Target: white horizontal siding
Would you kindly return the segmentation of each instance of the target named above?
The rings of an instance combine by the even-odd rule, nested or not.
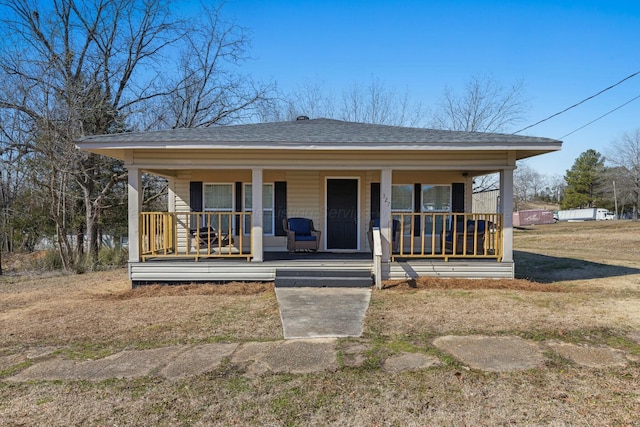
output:
[[[176,212],[190,212],[190,179],[191,175],[189,172],[179,173],[178,177],[175,181],[175,186],[174,190],[175,194],[175,208]],[[178,234],[177,245],[179,252],[185,252],[187,247],[191,243],[187,242],[188,237],[187,227],[184,221],[178,221],[176,229]],[[181,219],[185,219],[182,216]]]
[[[323,219],[322,215],[324,202],[320,192],[321,185],[319,172],[315,171],[288,171],[286,175],[287,187],[287,217],[303,217],[312,219],[316,228],[320,228],[323,223]]]
[[[259,263],[217,260],[213,261],[180,261],[172,260],[165,262],[159,260],[129,264],[130,280],[135,281],[161,282],[166,281],[187,282],[274,281],[276,269],[285,269],[290,268],[298,270],[308,269],[313,270],[323,269],[330,270],[359,270],[363,268],[372,269],[372,261],[296,261],[274,261]],[[471,279],[476,278],[509,279],[514,277],[514,263],[486,261],[471,262],[428,260],[424,259],[389,263],[383,266],[383,279],[402,279],[422,277],[461,278]]]
[[[168,262],[158,261],[132,263],[129,268],[131,281],[159,282],[168,281],[182,282],[201,281],[211,282],[242,281],[275,281],[276,269],[315,270],[322,269],[333,270],[360,270],[364,268],[371,269],[371,263],[367,261],[326,261],[321,262],[277,261],[260,263],[217,261],[177,261],[173,260]]]
[[[498,208],[499,190],[492,190],[483,192],[473,193],[472,198],[472,213],[478,213],[497,212]]]
[[[383,269],[383,277],[386,279],[402,279],[422,277],[460,278],[473,279],[488,278],[497,279],[502,278],[511,280],[514,276],[514,263],[489,261],[477,261],[473,262],[453,261],[446,262],[441,260],[435,260],[431,261],[422,259],[422,260],[395,262],[389,264],[387,269]]]

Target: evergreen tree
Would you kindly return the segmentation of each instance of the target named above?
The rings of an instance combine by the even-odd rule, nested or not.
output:
[[[604,165],[604,159],[601,154],[591,148],[581,154],[575,161],[571,169],[568,170],[564,178],[566,182],[565,197],[561,204],[562,209],[580,208],[595,207],[598,203],[599,195],[598,191],[599,183],[605,170]]]

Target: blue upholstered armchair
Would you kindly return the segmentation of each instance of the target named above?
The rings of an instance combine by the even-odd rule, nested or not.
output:
[[[464,250],[465,240],[466,240],[466,253],[469,254],[485,254],[485,236],[488,230],[491,226],[491,222],[484,220],[475,220],[471,219],[466,221],[466,239],[465,238],[464,222],[459,223],[456,229],[455,250],[457,254],[462,254]],[[454,234],[452,229],[451,231],[447,232],[445,245],[448,253],[452,253],[454,244]]]
[[[287,234],[287,249],[289,252],[293,252],[297,250],[307,250],[318,251],[320,242],[321,231],[315,229],[312,220],[307,218],[289,218],[284,220],[283,221],[283,227]]]

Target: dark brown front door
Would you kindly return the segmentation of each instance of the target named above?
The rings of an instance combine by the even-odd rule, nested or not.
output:
[[[358,179],[328,179],[327,182],[327,250],[336,249],[357,250],[358,222]]]

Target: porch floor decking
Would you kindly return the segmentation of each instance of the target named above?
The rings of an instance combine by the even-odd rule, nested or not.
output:
[[[264,252],[264,262],[248,262],[243,258],[202,258],[198,260],[182,258],[151,258],[144,262],[134,262],[129,264],[129,276],[134,284],[141,283],[169,282],[176,283],[245,281],[269,282],[274,281],[277,269],[314,270],[322,269],[329,270],[372,270],[373,263],[372,254],[365,252],[352,253],[330,252],[290,253],[285,252]],[[414,278],[422,276],[474,278],[513,278],[514,266],[512,262],[498,262],[489,259],[461,260],[442,260],[410,258],[396,258],[396,260],[383,266],[382,280]]]

